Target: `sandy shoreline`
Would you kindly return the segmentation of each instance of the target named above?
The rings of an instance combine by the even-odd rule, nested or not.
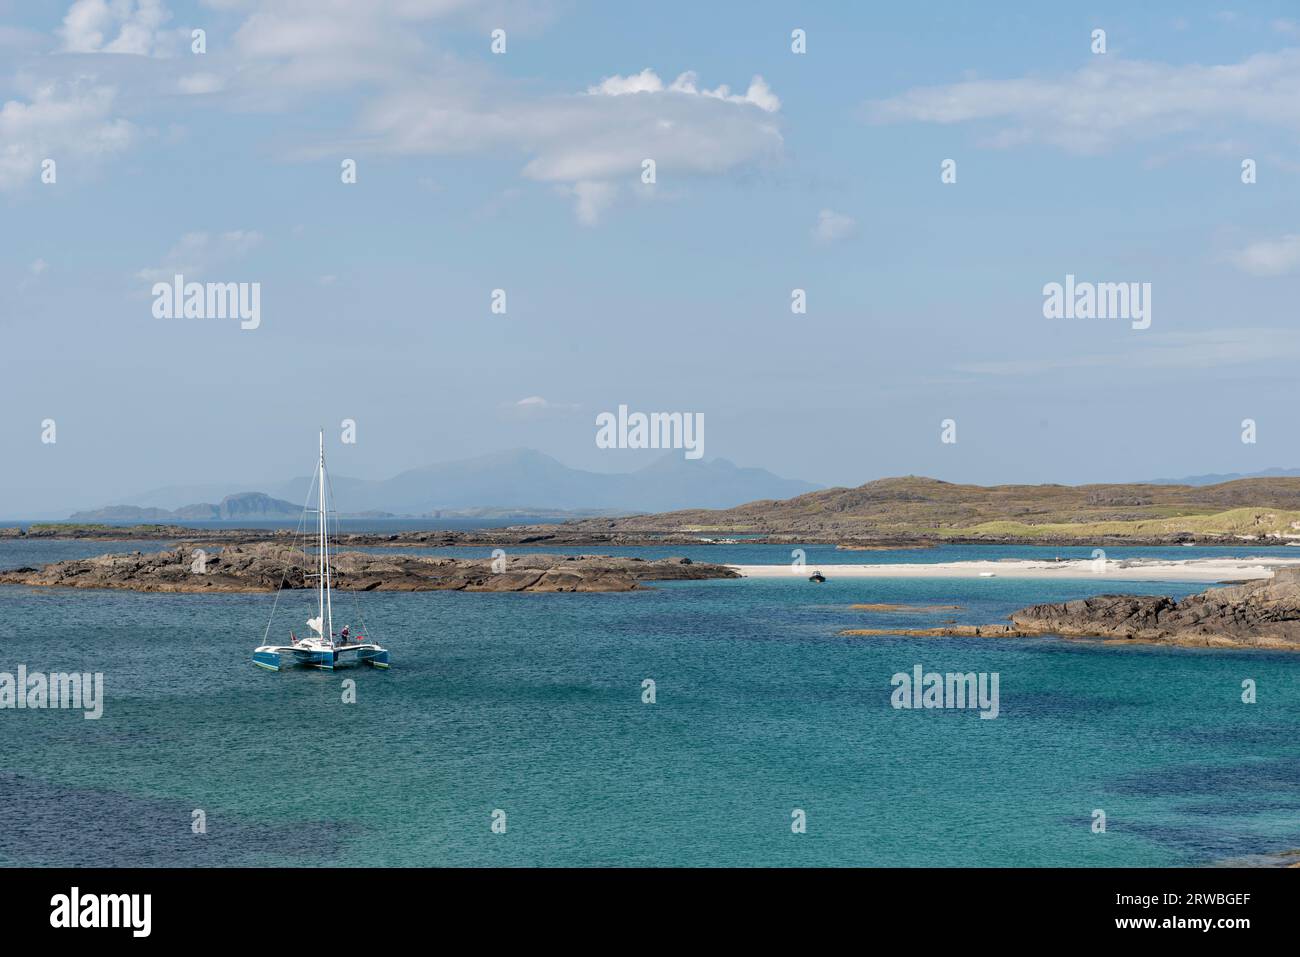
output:
[[[829,580],[848,578],[938,579],[947,578],[980,578],[1087,580],[1123,582],[1179,582],[1210,583],[1271,578],[1275,567],[1300,567],[1300,558],[1258,558],[1246,559],[1128,560],[1104,562],[1104,567],[1088,559],[1051,562],[1028,560],[971,561],[939,563],[832,564],[795,569],[788,565],[728,565],[746,578],[805,578],[819,570]]]

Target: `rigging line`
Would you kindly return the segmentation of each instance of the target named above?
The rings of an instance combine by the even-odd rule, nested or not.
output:
[[[350,589],[355,612],[360,621],[363,632],[368,638],[369,632],[357,595],[357,588]],[[337,511],[337,498],[335,494],[331,473],[326,473],[326,480],[328,484],[330,498],[335,504],[335,520],[336,534],[341,534],[340,523],[341,519]]]
[[[301,512],[295,532],[291,550],[297,547],[299,537],[303,532],[303,527],[311,494],[315,487],[315,476],[310,482],[303,508]],[[278,605],[278,600],[287,580],[288,563],[286,561],[280,585],[277,589],[273,602],[273,607],[264,633],[263,646],[267,643],[270,628],[273,623],[275,612]]]

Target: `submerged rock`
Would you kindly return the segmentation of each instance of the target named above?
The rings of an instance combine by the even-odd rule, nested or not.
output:
[[[451,558],[353,552],[332,553],[332,586],[339,590],[421,591],[446,590],[514,592],[616,592],[633,590],[650,581],[734,578],[739,575],[725,566],[672,559],[650,561],[634,558],[523,553],[496,559],[467,560]],[[0,572],[0,583],[55,587],[106,588],[166,592],[258,592],[315,587],[316,555],[299,548],[273,543],[229,546],[201,559],[190,546],[154,553],[115,554],[54,563],[38,569],[20,568]]]

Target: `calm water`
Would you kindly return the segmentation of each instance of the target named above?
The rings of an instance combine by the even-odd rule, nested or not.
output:
[[[364,532],[383,533],[436,530],[468,530],[554,522],[560,520],[553,516],[513,515],[499,518],[472,517],[408,518],[331,518],[331,527],[343,533]],[[141,522],[134,520],[94,520],[93,524],[127,527],[139,524],[166,524],[199,530],[243,528],[264,529],[295,529],[301,526],[302,518],[282,519],[245,519],[220,521],[208,520],[160,520]],[[24,519],[0,519],[0,528],[14,527],[29,528],[34,522]],[[79,524],[65,521],[52,524]]]
[[[1085,646],[1052,640],[838,638],[846,626],[990,621],[1028,603],[1086,596],[1116,583],[991,580],[855,581],[832,579],[820,587],[799,579],[693,582],[616,595],[374,594],[341,597],[335,621],[357,621],[353,600],[396,659],[392,671],[262,673],[248,661],[266,626],[272,596],[181,596],[0,587],[0,670],[103,671],[107,700],[101,721],[61,711],[0,711],[0,864],[236,864],[1139,865],[1202,864],[1300,846],[1300,659],[1290,655]],[[1001,715],[990,722],[973,711],[896,711],[889,706],[891,675],[920,663],[929,671],[998,671]],[[850,611],[854,602],[946,603],[964,606],[957,612],[891,614]],[[283,598],[278,622],[307,618],[311,599],[301,593]],[[0,566],[49,559],[11,558],[24,545],[0,544]],[[1201,587],[1147,584],[1124,590],[1184,594]],[[1258,682],[1259,704],[1240,703],[1242,679]],[[842,561],[883,561],[885,553],[831,552]],[[808,834],[789,831],[793,807],[808,812]],[[1089,833],[1093,808],[1107,811],[1107,834]],[[191,811],[206,810],[208,834],[191,834]],[[356,680],[357,704],[340,703],[343,679]],[[657,682],[657,704],[640,703],[644,678]],[[491,813],[507,812],[507,834],[490,832]],[[934,552],[902,552],[903,560],[940,560]],[[962,548],[947,557],[987,557],[986,549]],[[1175,558],[1210,553],[1181,547]],[[38,543],[41,550],[84,543]]]

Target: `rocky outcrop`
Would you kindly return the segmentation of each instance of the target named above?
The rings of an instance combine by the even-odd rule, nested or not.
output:
[[[1300,647],[1300,569],[1276,569],[1273,578],[1237,585],[1210,589],[1178,601],[1162,596],[1106,595],[1059,604],[1036,605],[1014,613],[1011,618],[1014,627],[1044,632],[1143,641],[1177,641],[1184,644],[1229,645],[1283,645]]]
[[[467,560],[450,558],[341,552],[331,556],[333,586],[340,590],[414,591],[443,590],[517,592],[616,592],[636,590],[645,582],[739,577],[734,571],[721,565],[694,563],[685,558],[650,561],[634,558],[520,553],[500,559]],[[196,561],[194,549],[186,547],[150,554],[115,554],[0,572],[0,583],[56,587],[103,588],[164,592],[257,592],[288,588],[315,588],[316,557],[298,548],[272,543],[230,546]]]
[[[852,629],[840,633],[847,635],[903,634],[930,637],[1020,637],[1044,635],[1129,642],[1215,647],[1240,647],[1300,650],[1300,568],[1276,569],[1273,578],[1232,586],[1213,588],[1177,601],[1165,596],[1131,595],[1103,595],[1062,603],[1039,604],[1012,613],[1009,624],[966,625],[927,629]]]
[[[503,547],[523,545],[547,545],[567,547],[672,546],[693,546],[710,543],[699,535],[592,532],[555,525],[527,525],[466,530],[425,530],[384,533],[352,533],[339,535],[337,541],[341,547]],[[11,537],[35,540],[99,540],[104,541],[165,540],[202,545],[225,545],[275,542],[290,545],[301,536],[293,529],[200,528],[171,524],[114,525],[91,523],[37,523],[28,527],[3,530]]]
[[[194,538],[197,534],[208,535],[193,528],[175,525],[149,524],[127,526],[91,523],[33,523],[25,529],[20,528],[9,530],[17,533],[16,537],[38,540],[74,540],[97,539],[106,540],[175,539]],[[276,533],[253,530],[246,533],[250,539],[271,538]],[[214,537],[225,536],[225,530],[216,530]]]

